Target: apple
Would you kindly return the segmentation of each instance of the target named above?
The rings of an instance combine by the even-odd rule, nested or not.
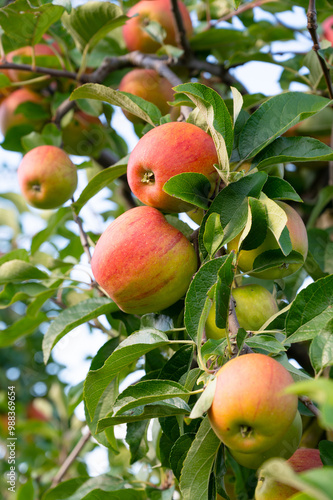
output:
[[[292,250],[300,253],[303,257],[305,262],[308,250],[308,241],[306,228],[301,217],[292,207],[281,201],[275,202],[284,210],[287,216],[287,227],[289,231],[292,246]],[[243,250],[239,251],[238,266],[240,270],[246,273],[252,270],[254,261],[259,255],[268,250],[274,250],[279,248],[279,247],[272,232],[268,229],[266,237],[262,244],[258,247],[252,250],[247,251]],[[279,279],[290,275],[296,272],[300,268],[302,264],[296,263],[294,264],[283,264],[264,271],[251,272],[252,276],[264,279]],[[239,235],[227,244],[228,252],[232,250],[238,251]]]
[[[153,69],[134,69],[126,74],[122,79],[119,86],[119,90],[125,92],[133,94],[146,100],[156,105],[160,110],[163,115],[170,113],[172,109],[167,101],[173,101],[173,92],[171,84],[167,79],[162,77]],[[127,111],[123,110],[126,117],[133,123],[141,123],[141,119]]]
[[[293,379],[287,370],[272,357],[256,353],[243,355],[230,360],[218,371],[214,397],[208,415],[212,428],[221,441],[233,451],[245,453],[263,453],[278,443],[291,425],[296,415],[298,401],[296,395],[283,394],[284,389],[293,383]]]
[[[171,7],[171,0],[142,0],[129,9],[126,16],[131,17],[123,27],[123,35],[126,47],[129,51],[133,51],[137,50],[144,53],[155,53],[162,45],[150,37],[144,29],[150,22],[157,22],[163,27],[166,33],[164,44],[175,45],[176,41],[175,21]],[[191,19],[188,11],[184,4],[178,0],[178,7],[183,20],[184,27],[187,37],[190,37],[193,31]]]
[[[333,46],[333,16],[329,16],[322,24],[323,34],[324,38],[328,40]]]
[[[265,473],[264,470],[259,472],[259,477],[257,486],[255,492],[255,500],[286,500],[299,491],[293,487],[280,483],[269,477],[265,477]],[[319,450],[307,448],[299,448],[291,457],[287,462],[297,474],[315,468],[321,468],[323,465],[320,456]]]
[[[276,301],[272,294],[267,289],[260,285],[255,284],[251,284],[232,289],[232,294],[236,304],[236,312],[240,327],[246,330],[256,331],[260,330],[261,326],[274,314],[278,312],[278,306]],[[216,327],[215,318],[215,302],[209,313],[205,326],[206,338],[219,339],[225,336],[225,329]]]
[[[18,179],[20,188],[23,195],[27,202],[34,207],[42,209],[52,209],[60,206],[72,197],[77,185],[77,172],[76,167],[71,161],[67,154],[61,149],[55,146],[47,145],[43,145],[30,150],[23,158],[18,169]]]
[[[28,419],[43,421],[49,421],[52,417],[53,411],[52,406],[48,400],[44,398],[36,398],[28,403],[26,411]]]
[[[98,117],[87,114],[79,110],[74,112],[73,118],[62,130],[63,148],[69,154],[84,156],[90,156],[99,148],[103,147],[105,136],[102,123]]]
[[[177,301],[184,295],[197,268],[197,258],[192,245],[181,232],[167,222],[164,216],[157,210],[151,207],[141,206],[131,209],[124,213],[111,223],[98,241],[94,251],[91,264],[93,274],[97,282],[123,311],[132,314],[141,314],[157,312],[170,306]]]
[[[44,101],[42,96],[25,88],[22,88],[15,91],[3,100],[0,106],[0,129],[3,135],[11,128],[18,125],[33,123],[38,130],[44,122],[41,120],[32,121],[21,113],[14,113],[19,105],[26,102],[31,102],[42,105]]]
[[[204,131],[195,125],[184,122],[169,122],[152,129],[140,139],[130,155],[128,164],[127,175],[129,186],[137,198],[144,204],[169,212],[178,212],[187,211],[193,208],[191,204],[169,195],[163,191],[163,186],[171,177],[184,172],[194,172],[204,174],[211,182],[211,192],[207,194],[207,198],[215,188],[219,177],[213,165],[219,163],[213,139]]]
[[[251,469],[257,469],[267,460],[271,458],[278,457],[288,459],[295,453],[300,443],[302,436],[302,421],[300,413],[297,411],[294,420],[286,432],[277,444],[275,444],[272,448],[260,453],[244,453],[230,450],[232,455],[239,464]]]

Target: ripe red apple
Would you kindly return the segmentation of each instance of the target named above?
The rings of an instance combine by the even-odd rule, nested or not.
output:
[[[173,92],[171,84],[167,79],[162,77],[153,69],[134,69],[126,74],[122,79],[119,86],[119,90],[125,92],[133,94],[146,100],[156,105],[160,110],[163,115],[170,113],[171,108],[167,101],[173,101]],[[126,117],[133,123],[141,123],[141,119],[125,110],[123,110]]]
[[[297,411],[293,422],[281,439],[272,448],[260,453],[246,453],[230,450],[232,455],[239,464],[251,469],[257,469],[268,459],[276,457],[288,459],[295,453],[300,443],[302,436],[302,421],[300,413]]]
[[[269,477],[265,477],[264,471],[260,471],[258,483],[255,492],[255,500],[286,500],[299,491],[291,486],[280,483]],[[296,473],[304,472],[311,469],[318,468],[323,466],[318,449],[300,448],[286,461]]]
[[[126,22],[123,28],[123,35],[127,49],[130,51],[138,50],[144,53],[155,53],[161,46],[158,42],[154,40],[142,29],[151,22],[156,22],[160,24],[166,32],[165,44],[176,45],[175,20],[171,8],[171,0],[142,0],[136,4],[127,12],[127,16],[133,18]],[[184,26],[187,37],[190,37],[193,31],[191,19],[188,11],[184,4],[178,0],[178,7],[182,17]]]
[[[76,167],[65,152],[59,148],[54,146],[44,145],[35,148],[28,152],[23,158],[18,169],[18,179],[21,191],[23,195],[29,204],[37,208],[44,209],[52,209],[60,206],[72,197],[77,185],[77,172]]]
[[[25,88],[22,88],[15,91],[3,100],[0,106],[0,130],[4,136],[8,130],[14,126],[31,123],[32,123],[38,130],[44,122],[40,120],[33,121],[33,122],[21,113],[14,114],[17,108],[20,104],[27,102],[31,102],[42,105],[44,100],[40,95]]]
[[[324,38],[328,40],[333,46],[333,16],[329,16],[322,24],[323,34]]]
[[[273,447],[285,434],[295,418],[297,407],[297,396],[283,394],[284,389],[294,382],[287,370],[279,363],[271,357],[258,353],[243,355],[232,359],[223,366],[217,374],[217,382],[213,402],[208,412],[209,420],[214,431],[221,441],[232,450],[244,453],[261,453]]]
[[[285,212],[287,216],[287,227],[289,231],[292,246],[292,250],[300,253],[303,257],[305,262],[308,250],[308,241],[306,228],[299,214],[292,207],[281,201],[276,202]],[[255,258],[265,251],[279,249],[278,244],[270,230],[268,230],[265,240],[260,246],[255,249],[246,251],[242,249],[239,254],[238,263],[238,268],[244,272],[252,271]],[[251,273],[252,276],[264,279],[278,279],[283,278],[292,274],[300,268],[302,264],[284,264],[264,271]],[[228,244],[228,251],[234,250],[237,251],[240,234]]]
[[[213,191],[218,179],[218,175],[213,165],[219,163],[214,143],[211,137],[197,126],[184,122],[169,122],[151,130],[141,138],[131,153],[128,164],[127,175],[130,188],[140,201],[147,205],[169,212],[180,212],[192,209],[193,205],[166,194],[163,190],[164,183],[175,175],[186,172],[194,172],[203,174],[210,180]]]
[[[186,292],[197,266],[197,260],[195,252],[191,244],[181,232],[167,222],[164,216],[157,210],[151,207],[141,206],[132,209],[124,213],[109,225],[98,241],[93,256],[91,264],[94,277],[99,284],[109,295],[123,311],[133,314],[142,314],[160,311],[170,306],[182,297]]]
[[[83,156],[92,156],[95,150],[104,146],[105,136],[102,124],[98,117],[87,114],[79,110],[74,113],[73,119],[62,129],[63,147],[68,154]]]
[[[278,312],[278,306],[276,301],[272,294],[267,289],[260,285],[253,284],[239,287],[232,290],[232,294],[236,304],[236,313],[240,326],[246,330],[256,331],[260,330],[261,326],[274,314]],[[226,336],[225,329],[216,327],[215,318],[215,302],[209,313],[205,326],[206,338],[219,339]]]

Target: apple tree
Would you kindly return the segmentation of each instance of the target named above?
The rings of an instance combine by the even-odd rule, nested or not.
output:
[[[238,2],[189,0],[91,1],[73,5],[68,1],[2,1],[0,11],[0,128],[3,135],[2,150],[14,166],[2,165],[0,284],[1,329],[0,334],[0,451],[4,466],[0,481],[4,499],[44,500],[63,499],[185,500],[246,499],[332,499],[333,459],[333,219],[332,80],[333,9],[330,0]],[[62,367],[52,351],[78,328],[88,329],[92,339],[103,334],[103,344],[94,354],[84,380],[68,387],[59,376]],[[261,62],[280,70],[278,94],[251,92],[239,70]],[[87,464],[86,454],[101,447],[108,455],[108,471],[93,473]],[[308,23],[300,28],[285,22],[295,9]],[[118,125],[120,107],[126,117],[125,126]],[[133,131],[138,145],[128,146]],[[304,49],[292,51],[294,40]],[[85,420],[76,416],[83,405]]]

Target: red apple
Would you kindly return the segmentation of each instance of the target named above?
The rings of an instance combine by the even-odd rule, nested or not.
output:
[[[278,312],[278,306],[276,301],[272,294],[264,287],[260,285],[253,284],[239,287],[233,289],[232,294],[236,304],[236,313],[240,326],[246,330],[256,331],[260,330],[261,326],[273,315]],[[215,316],[215,304],[213,304],[208,316],[205,327],[206,338],[219,339],[225,336],[225,329],[216,327]]]
[[[48,400],[44,398],[36,398],[28,403],[26,411],[28,419],[43,421],[49,421],[52,417],[53,409],[52,411],[52,406]]]
[[[4,136],[8,130],[14,126],[31,123],[38,129],[43,125],[43,120],[34,120],[32,121],[21,113],[14,113],[19,105],[26,102],[31,102],[42,105],[44,101],[42,97],[34,92],[24,88],[22,88],[15,91],[3,100],[0,106],[0,130]]]
[[[68,154],[83,156],[91,156],[99,148],[103,147],[105,136],[102,124],[98,117],[86,114],[82,111],[75,111],[73,118],[62,130],[63,146],[65,150]]]
[[[255,493],[255,500],[286,500],[299,491],[296,489],[288,485],[280,483],[269,477],[265,477],[265,473],[264,470],[259,472],[259,478]],[[287,462],[296,473],[304,472],[311,469],[323,467],[320,457],[319,449],[299,448]]]
[[[209,420],[214,431],[224,444],[234,451],[245,453],[259,453],[264,452],[279,442],[294,420],[297,409],[297,396],[283,394],[284,389],[294,382],[287,370],[279,363],[271,357],[256,353],[233,358],[222,367],[217,374],[217,382],[213,402],[208,412]]]
[[[126,22],[123,28],[123,35],[127,49],[130,51],[138,50],[144,53],[155,53],[161,46],[158,42],[154,40],[145,32],[143,28],[153,21],[158,23],[163,27],[166,32],[165,44],[176,45],[175,20],[171,8],[171,0],[142,0],[136,4],[127,12],[127,16],[132,18]],[[188,11],[184,4],[178,0],[178,7],[183,20],[185,30],[188,37],[192,35],[192,22]]]
[[[93,256],[91,264],[94,277],[99,284],[109,295],[123,311],[133,314],[142,314],[160,311],[170,306],[182,297],[186,292],[197,266],[197,260],[195,252],[191,244],[181,232],[167,222],[164,216],[157,210],[151,207],[141,206],[127,211],[110,224],[98,241]]]
[[[160,110],[163,115],[170,113],[172,109],[167,101],[173,101],[173,92],[171,84],[167,79],[162,77],[153,69],[134,69],[126,74],[122,79],[119,86],[119,91],[127,92],[142,98],[156,105]],[[141,123],[141,119],[125,110],[123,110],[126,117],[133,123]]]
[[[18,169],[18,179],[21,191],[23,195],[29,204],[37,208],[46,209],[52,209],[60,206],[72,197],[77,185],[77,172],[76,167],[65,152],[59,148],[54,146],[43,145],[35,148],[28,152],[23,158]]]
[[[130,188],[140,201],[147,205],[169,212],[180,212],[192,209],[193,205],[166,194],[163,190],[164,185],[171,177],[184,172],[194,172],[203,174],[210,180],[213,191],[218,179],[218,175],[213,165],[218,163],[217,154],[213,140],[208,134],[198,127],[189,123],[181,122],[169,122],[151,130],[140,139],[130,156],[128,164],[127,175]]]
[[[281,439],[271,448],[266,451],[259,453],[244,453],[231,450],[231,454],[239,464],[251,469],[257,469],[267,460],[271,458],[277,457],[286,459],[291,457],[297,449],[300,443],[302,436],[302,420],[299,412],[297,411],[293,422]]]
[[[284,210],[287,216],[287,227],[289,231],[292,246],[292,250],[300,253],[303,257],[305,262],[308,250],[308,241],[306,228],[301,217],[292,207],[281,201],[275,202]],[[242,249],[239,253],[238,264],[239,269],[244,272],[248,272],[252,270],[254,261],[259,255],[268,250],[274,250],[279,248],[278,244],[270,230],[268,229],[266,237],[263,243],[255,249],[246,251]],[[264,271],[251,272],[251,275],[263,279],[278,279],[283,278],[292,274],[300,268],[302,264],[283,264]],[[228,244],[228,251],[235,250],[237,252],[240,234]]]
[[[326,38],[333,46],[333,16],[329,16],[322,24],[323,34],[324,38]]]

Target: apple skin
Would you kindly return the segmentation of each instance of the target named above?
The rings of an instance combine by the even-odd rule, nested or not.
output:
[[[322,24],[323,34],[324,38],[328,40],[333,46],[333,16],[329,16]]]
[[[93,274],[97,282],[123,311],[132,314],[141,314],[157,312],[170,306],[184,295],[197,268],[197,258],[192,245],[181,232],[169,224],[161,213],[152,207],[141,206],[131,209],[124,213],[111,223],[98,241],[94,251],[91,264]]]
[[[56,208],[60,206],[72,197],[77,185],[77,172],[76,167],[65,152],[56,146],[43,145],[35,148],[28,152],[23,158],[18,169],[18,179],[20,188],[23,195],[27,202],[34,207],[42,209],[49,209]]]
[[[122,79],[119,86],[119,90],[125,92],[133,94],[146,100],[156,105],[160,110],[163,116],[169,113],[172,109],[167,101],[172,101],[174,97],[172,87],[170,83],[167,79],[162,77],[153,69],[134,69],[126,74]],[[122,111],[128,119],[133,123],[140,123],[143,121],[140,118],[125,110]]]
[[[236,312],[240,327],[246,330],[256,331],[260,330],[261,326],[274,314],[278,313],[278,306],[276,301],[271,293],[267,289],[260,285],[254,284],[251,284],[232,289],[232,295],[236,303]],[[219,339],[225,337],[225,329],[216,327],[215,318],[215,303],[210,310],[205,327],[206,338]]]
[[[102,128],[103,126],[98,117],[87,114],[80,110],[75,112],[73,118],[62,130],[63,148],[69,154],[84,156],[91,156],[96,149],[103,146],[105,138]]]
[[[230,450],[232,455],[239,464],[251,469],[257,469],[268,459],[276,457],[288,459],[295,453],[300,443],[302,436],[302,421],[300,413],[297,410],[294,420],[289,428],[278,443],[268,450],[261,453],[250,454]]]
[[[37,104],[43,104],[43,98],[36,93],[24,88],[22,88],[17,90],[12,93],[2,101],[0,108],[0,130],[4,136],[8,130],[14,126],[30,123],[32,122],[21,113],[15,114],[16,108],[21,104],[27,102],[33,102]],[[37,129],[42,125],[43,121],[37,120],[33,123]]]
[[[292,207],[281,201],[275,202],[284,210],[287,216],[287,227],[289,231],[292,245],[292,250],[299,252],[303,257],[305,262],[308,250],[308,241],[306,228],[301,217]],[[269,250],[278,249],[278,245],[272,233],[268,230],[267,236],[262,244],[255,249],[247,251],[243,250],[239,251],[238,265],[239,269],[246,273],[253,269],[253,263],[256,257],[262,253]],[[301,266],[301,264],[291,264],[286,266],[282,265],[278,267],[259,272],[251,272],[251,276],[264,279],[280,279],[295,273]],[[239,235],[226,245],[229,252],[234,249],[237,253],[240,235]]]
[[[261,453],[276,445],[290,427],[296,415],[298,399],[296,395],[283,394],[284,389],[294,382],[289,372],[279,363],[269,356],[255,353],[240,356],[229,361],[218,371],[215,394],[208,415],[212,428],[221,441],[232,450],[244,453]]]
[[[194,172],[203,174],[210,180],[212,192],[218,181],[218,175],[213,165],[219,163],[213,139],[205,132],[197,126],[184,122],[169,122],[151,130],[141,138],[130,155],[127,172],[128,183],[132,191],[142,203],[167,212],[181,212],[191,210],[193,205],[171,196],[163,191],[163,186],[172,176],[186,172]]]
[[[127,16],[131,17],[137,14],[137,16],[127,21],[123,28],[123,35],[126,47],[130,51],[138,50],[144,53],[154,53],[162,46],[154,40],[142,29],[151,21],[157,22],[163,27],[166,32],[165,44],[176,45],[176,40],[175,23],[171,7],[171,0],[142,0],[135,5],[127,12]],[[191,19],[188,11],[184,4],[178,0],[178,7],[183,20],[185,31],[188,38],[191,36],[193,31]]]
[[[266,478],[264,472],[260,472],[257,486],[255,492],[255,500],[286,500],[299,491],[296,489],[288,485],[280,483],[270,478]],[[287,462],[297,474],[315,468],[321,468],[323,464],[320,458],[320,453],[318,449],[300,448],[287,460]]]

